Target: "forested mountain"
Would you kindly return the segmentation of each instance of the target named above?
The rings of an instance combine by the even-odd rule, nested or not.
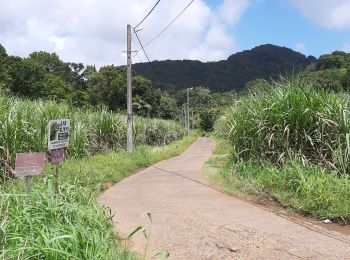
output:
[[[280,75],[293,74],[303,70],[317,59],[312,56],[307,57],[300,53],[284,47],[281,47],[270,44],[266,44],[241,52],[232,55],[226,60],[204,63],[199,61],[185,60],[177,60],[155,61],[151,63],[137,63],[133,67],[137,74],[151,80],[155,86],[162,89],[173,90],[183,89],[189,87],[194,87],[203,86],[215,92],[222,92],[243,89],[246,83],[257,78],[267,79],[280,77]]]

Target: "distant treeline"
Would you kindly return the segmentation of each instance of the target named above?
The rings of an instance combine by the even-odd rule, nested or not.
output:
[[[111,65],[102,67],[98,70],[95,66],[86,66],[81,63],[63,62],[57,54],[40,51],[31,53],[27,58],[9,56],[4,48],[0,43],[0,89],[12,95],[28,98],[34,100],[51,100],[60,101],[81,108],[94,109],[102,107],[117,112],[124,112],[126,108],[126,68]],[[133,78],[133,105],[135,114],[146,117],[169,119],[182,119],[182,107],[186,100],[186,90],[179,90],[169,93],[153,86],[151,81],[134,73]],[[190,92],[191,108],[194,112],[195,122],[199,125],[201,112],[203,117],[208,118],[208,113],[213,107],[224,106],[230,102],[230,95],[212,94],[208,89],[198,86]]]
[[[5,48],[0,43],[0,88],[4,89],[12,94],[32,99],[55,100],[64,101],[78,107],[89,108],[101,106],[106,107],[110,110],[117,111],[125,110],[126,106],[126,71],[125,67],[118,67],[111,65],[102,67],[98,70],[93,66],[85,66],[81,63],[63,62],[57,54],[40,51],[31,53],[28,58],[23,58],[7,55]],[[176,100],[165,92],[159,89],[152,87],[152,82],[141,76],[133,76],[134,98],[134,110],[137,115],[167,119],[174,118],[179,112]]]

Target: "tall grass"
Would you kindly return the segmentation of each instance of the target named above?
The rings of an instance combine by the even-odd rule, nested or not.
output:
[[[110,150],[116,150],[123,149],[126,145],[126,119],[123,115],[112,113],[104,108],[101,108],[96,111],[88,111],[71,107],[65,104],[61,104],[51,101],[32,101],[19,99],[10,97],[0,92],[0,173],[5,172],[10,173],[14,165],[15,154],[19,152],[40,151],[46,151],[47,129],[48,120],[62,118],[67,118],[71,119],[71,124],[70,143],[68,151],[69,157],[82,157]],[[134,126],[135,134],[135,145],[165,145],[183,136],[183,129],[177,122],[157,119],[152,119],[136,117]]]
[[[350,143],[349,139],[350,133],[349,99],[350,95],[342,93],[332,93],[319,89],[305,82],[296,80],[286,80],[276,83],[269,88],[251,90],[251,92],[239,98],[236,102],[219,121],[216,126],[216,132],[231,143],[235,160],[243,160],[267,161],[279,164],[285,160],[297,157],[315,162],[336,170],[342,173],[350,173]]]
[[[195,141],[196,135],[191,135],[166,146],[157,147],[147,146],[138,146],[132,154],[125,151],[111,152],[83,158],[75,158],[67,160],[60,169],[60,177],[59,194],[55,194],[55,178],[53,174],[54,170],[48,165],[44,176],[38,176],[32,179],[32,191],[29,197],[25,194],[25,180],[17,179],[9,181],[4,185],[0,185],[0,259],[133,259],[137,258],[123,246],[125,241],[120,241],[113,231],[110,211],[97,204],[96,197],[100,191],[123,179],[142,167],[179,154]]]
[[[132,255],[123,250],[118,244],[114,234],[111,222],[107,219],[105,214],[98,205],[90,191],[85,187],[64,182],[60,185],[61,191],[59,196],[55,195],[49,184],[51,178],[45,178],[45,182],[34,181],[33,190],[29,198],[21,192],[23,183],[17,182],[0,190],[0,218],[1,222],[0,243],[0,259],[7,259],[125,259],[132,258]]]
[[[251,89],[237,99],[215,126],[216,134],[229,144],[229,156],[220,172],[229,190],[258,195],[266,193],[285,205],[320,218],[333,218],[342,217],[350,219],[350,208],[348,202],[350,198],[350,95],[346,93],[335,93],[320,89],[306,82],[298,80],[283,80],[270,86],[265,85],[261,88]]]

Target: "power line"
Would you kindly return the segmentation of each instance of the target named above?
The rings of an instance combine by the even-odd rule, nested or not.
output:
[[[165,28],[161,31],[151,40],[146,44],[143,46],[146,47],[148,46],[153,42],[163,33],[180,17],[194,1],[195,0],[191,0],[187,6],[170,22]]]
[[[160,0],[158,0],[153,7],[145,17],[134,27],[135,29],[141,25],[153,11],[158,4],[159,4]]]
[[[141,41],[138,35],[136,30],[134,28],[134,32],[141,47],[149,63],[150,67],[154,74],[155,72],[156,74],[155,68],[154,68],[152,63],[147,54]],[[139,57],[137,53],[138,53],[137,51],[135,52],[138,57]]]
[[[134,27],[134,32],[141,47],[148,61],[151,63],[151,62],[144,48],[144,46],[143,46],[139,37],[136,30],[135,29]]]

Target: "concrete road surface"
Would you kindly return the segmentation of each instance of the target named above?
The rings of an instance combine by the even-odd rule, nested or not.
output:
[[[260,207],[229,196],[207,186],[202,174],[202,169],[206,161],[211,155],[214,144],[213,140],[206,138],[200,138],[185,152],[179,156],[156,164],[124,180],[111,188],[101,195],[100,202],[111,208],[115,215],[113,219],[116,229],[120,235],[127,235],[138,226],[142,225],[151,231],[147,255],[149,259],[158,249],[167,249],[170,253],[170,259],[350,259],[350,237],[321,227],[308,222],[298,221],[277,215]],[[142,256],[147,242],[141,233],[132,238],[131,248]],[[152,225],[145,216],[147,212],[152,214]]]

